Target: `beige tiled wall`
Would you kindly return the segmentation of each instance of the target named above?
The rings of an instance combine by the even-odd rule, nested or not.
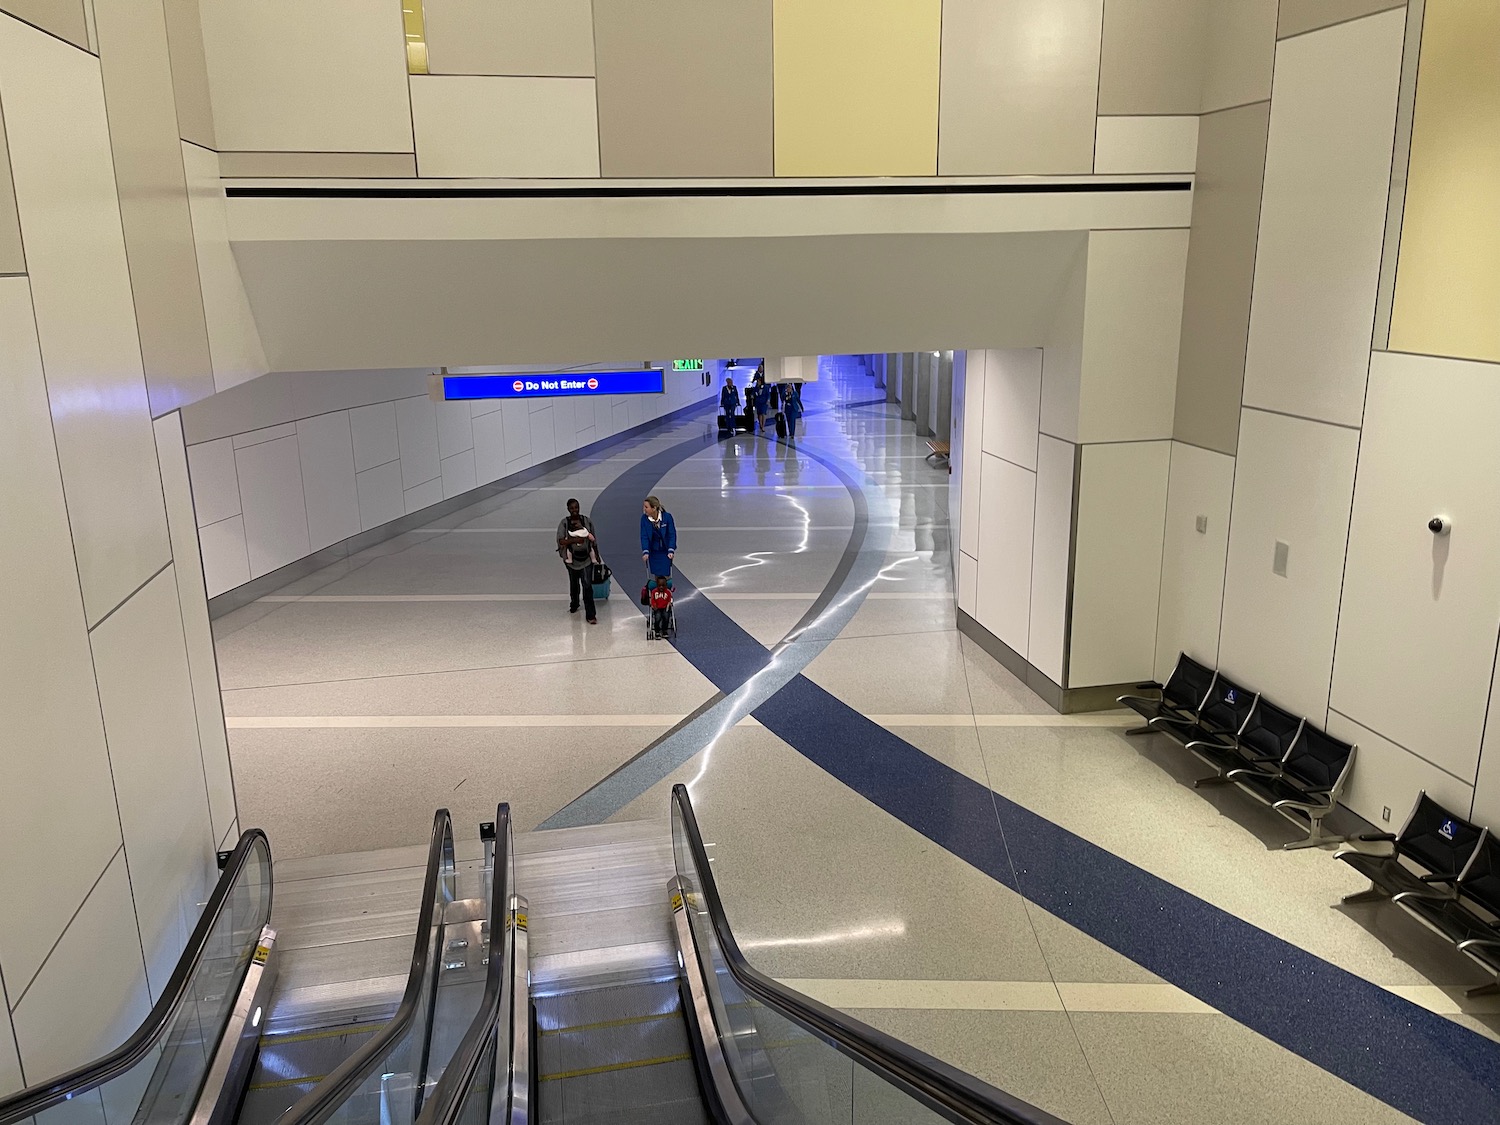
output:
[[[1280,0],[1277,33],[1278,38],[1285,38],[1379,12],[1406,6],[1404,0]]]
[[[1201,104],[1208,7],[1199,0],[1117,0],[1103,5],[1103,36],[1099,69],[1099,113],[1105,115],[1196,113]]]
[[[91,50],[84,0],[2,0],[0,11],[14,16],[38,28],[86,50]]]
[[[4,125],[3,113],[0,113],[0,275],[19,274],[25,271],[24,256]]]
[[[581,77],[594,77],[594,7],[590,0],[422,0],[430,71],[434,74]]]

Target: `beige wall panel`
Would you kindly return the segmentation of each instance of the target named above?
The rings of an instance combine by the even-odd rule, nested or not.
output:
[[[0,490],[6,498],[6,521],[13,531],[0,536],[0,563],[8,580],[0,600],[0,728],[5,730],[4,782],[0,790],[0,962],[14,1003],[121,842],[97,696],[27,279],[0,278]]]
[[[0,112],[0,274],[19,274],[25,271],[24,253],[11,173],[2,112]]]
[[[929,175],[937,171],[939,84],[942,0],[774,0],[775,173],[784,176]]]
[[[9,1013],[0,1013],[0,1097],[6,1096],[22,1088],[24,1084],[22,1077],[16,1045]]]
[[[192,143],[182,142],[182,157],[189,193],[189,203],[215,389],[220,392],[265,374],[269,368],[237,264],[229,243],[225,193],[220,179],[219,156]]]
[[[219,156],[221,175],[225,178],[408,178],[417,176],[415,153],[324,153],[302,152],[221,152]]]
[[[86,609],[91,623],[99,620],[168,561],[170,552],[112,165],[98,59],[10,19],[0,19],[0,86],[41,347]]]
[[[1189,241],[1173,436],[1179,440],[1232,455],[1236,449],[1245,363],[1270,106],[1264,102],[1202,117],[1191,234]]]
[[[1355,430],[1253,410],[1244,411],[1235,477],[1219,661],[1227,674],[1320,725],[1326,716],[1359,433]],[[1286,577],[1273,573],[1276,542],[1288,543],[1289,553]]]
[[[179,135],[164,12],[160,0],[94,0],[112,150],[141,348],[152,414],[160,415],[215,392]]]
[[[1493,825],[1500,824],[1500,718],[1500,665],[1497,666],[1491,689],[1489,708],[1490,719],[1487,723],[1476,781],[1473,814],[1478,823]]]
[[[1490,692],[1500,605],[1500,441],[1500,368],[1471,362],[1379,353],[1373,358],[1345,571],[1331,706],[1458,777],[1474,778]],[[1427,520],[1439,514],[1452,518],[1453,531],[1436,537],[1428,530]]]
[[[1406,7],[1404,2],[1389,0],[1280,0],[1277,34],[1281,39],[1398,7]]]
[[[411,83],[412,110],[416,133],[418,171],[424,177],[597,177],[599,173],[598,127],[593,79],[474,76],[413,76]]]
[[[956,467],[950,479],[950,494],[956,486],[959,493],[957,505],[950,500],[950,511],[958,514],[957,542],[960,552],[975,560],[979,551],[979,485],[982,463],[984,421],[986,406],[988,351],[976,349],[967,352],[962,365],[955,363],[955,420],[962,422],[961,430],[956,427],[949,465]],[[959,606],[972,615],[975,602],[971,600],[968,604]],[[887,366],[888,356],[882,355],[879,360],[883,367]]]
[[[1060,287],[1052,317],[1044,336],[1040,432],[1062,440],[1076,443],[1078,439],[1088,272],[1088,244],[1087,240],[1073,260],[1064,285]]]
[[[1277,24],[1277,0],[1213,0],[1207,7],[1206,42],[1201,110],[1206,113],[1270,99]]]
[[[1185,229],[1132,231],[1095,231],[1090,235],[1078,435],[1083,443],[1167,439],[1172,433],[1189,231]]]
[[[199,0],[164,0],[171,71],[180,138],[210,148],[216,147],[207,64],[203,42],[202,24]]]
[[[207,799],[215,839],[222,839],[236,819],[235,799],[213,636],[208,615],[206,586],[195,519],[195,508],[179,411],[171,413],[154,423],[174,559],[173,572],[177,583]],[[234,497],[235,515],[239,508],[237,486]],[[228,459],[232,473],[232,453]]]
[[[212,884],[217,837],[211,826],[192,685],[176,578],[168,567],[93,631],[91,641],[137,918],[153,997],[160,996],[197,917],[197,907]]]
[[[1083,446],[1077,509],[1068,682],[1070,688],[1146,680],[1154,674],[1171,442],[1135,442]]]
[[[1421,790],[1459,815],[1466,815],[1477,794],[1474,786],[1452,775],[1334,710],[1330,714],[1326,728],[1334,736],[1356,745],[1356,763],[1341,802],[1377,826],[1377,830],[1394,832],[1399,829]],[[1382,816],[1385,808],[1392,810],[1389,822]],[[1494,820],[1481,819],[1480,824],[1495,824]]]
[[[978,361],[977,377],[970,380],[976,391],[975,408],[981,421],[980,442],[983,450],[1031,472],[1036,472],[1042,378],[1043,352],[1034,349],[994,349],[969,353],[971,361]]]
[[[64,933],[28,992],[17,1002],[13,1018],[22,1060],[28,1075],[52,1077],[93,1060],[122,1043],[148,1013],[150,997],[140,955],[127,866],[123,852],[117,852]],[[102,954],[107,946],[114,955]]]
[[[950,175],[1088,173],[1092,167],[1098,87],[1102,0],[1023,0],[999,5],[991,0],[945,0],[943,7],[939,172]]]
[[[1210,666],[1217,664],[1234,467],[1234,458],[1174,441],[1171,452],[1156,650],[1156,680],[1164,683],[1181,651]],[[1204,531],[1197,530],[1200,516],[1207,520]]]
[[[403,18],[400,0],[322,0],[314,5],[296,0],[202,0],[202,20],[216,141],[226,151],[412,152],[412,142]]]
[[[1163,172],[1189,173],[1194,171],[1197,156],[1199,119],[1196,115],[1181,116],[1157,115],[1140,117],[1100,117],[1097,122],[1094,168],[1096,174],[1129,174]]]
[[[1070,556],[1072,547],[1075,462],[1079,447],[1043,434],[1039,439],[1034,532],[1027,660],[1059,686],[1063,686],[1067,652],[1068,596],[1070,581]]]
[[[592,0],[424,0],[423,7],[430,74],[594,77],[594,17]]]
[[[1425,9],[1410,156],[1390,340],[1392,350],[1500,361],[1500,79],[1500,5],[1493,0],[1435,0]]]
[[[1106,115],[1197,113],[1201,103],[1208,6],[1198,0],[1110,0],[1103,5],[1103,35],[1099,66],[1099,114]]]
[[[971,483],[979,493],[978,578],[973,615],[978,622],[1022,657],[1028,654],[1033,533],[1037,475],[997,456],[983,454],[980,479]]]
[[[1405,22],[1405,11],[1393,11],[1278,43],[1244,389],[1244,404],[1347,425],[1359,425],[1369,359],[1385,226]]]
[[[597,61],[601,173],[607,177],[694,176],[770,176],[773,172],[772,119],[772,0],[596,0],[594,19]],[[727,43],[733,45],[733,66],[727,71],[718,64]]]
[[[91,50],[84,0],[0,0],[0,12],[9,13],[34,26],[68,41],[85,50]]]

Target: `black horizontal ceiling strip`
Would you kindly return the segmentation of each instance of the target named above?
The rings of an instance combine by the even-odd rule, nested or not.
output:
[[[700,185],[666,186],[446,186],[442,185],[382,186],[302,185],[226,186],[226,195],[235,198],[451,199],[456,198],[540,199],[819,197],[866,196],[1091,194],[1167,192],[1189,191],[1193,185],[1189,179],[1121,182],[1083,181],[1056,183],[1025,182],[990,184],[955,183],[893,184]]]

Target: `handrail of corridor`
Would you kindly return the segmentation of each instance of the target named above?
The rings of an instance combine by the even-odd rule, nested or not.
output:
[[[403,995],[391,1019],[362,1047],[330,1073],[279,1118],[277,1125],[321,1125],[334,1115],[382,1063],[416,1022],[420,1011],[429,1013],[433,970],[441,952],[432,938],[434,923],[441,924],[440,901],[446,888],[451,892],[451,882],[455,869],[452,819],[448,809],[440,809],[434,814],[411,965]],[[421,1054],[425,1068],[425,1045]]]
[[[793,990],[752,966],[738,947],[724,911],[687,788],[677,783],[672,789],[672,799],[686,832],[703,906],[729,971],[742,990],[952,1121],[988,1125],[1065,1125],[1059,1119],[864,1023]]]
[[[489,920],[489,949],[484,990],[477,1012],[417,1119],[418,1125],[454,1125],[465,1108],[474,1083],[488,1058],[510,1058],[493,1054],[500,1034],[509,1030],[511,1013],[505,1000],[514,999],[505,986],[513,977],[510,963],[514,956],[512,904],[513,889],[509,880],[513,845],[509,804],[503,802],[497,807]],[[494,1073],[494,1084],[509,1083],[509,1074]]]
[[[192,989],[200,965],[214,938],[221,918],[248,867],[255,861],[255,870],[265,872],[265,895],[257,919],[242,927],[249,943],[239,956],[241,972],[249,966],[264,926],[269,922],[273,887],[270,846],[265,833],[258,828],[245,831],[228,857],[201,916],[161,994],[143,1022],[118,1048],[95,1060],[49,1080],[0,1099],[0,1125],[13,1125],[63,1102],[92,1091],[143,1062],[160,1043]]]

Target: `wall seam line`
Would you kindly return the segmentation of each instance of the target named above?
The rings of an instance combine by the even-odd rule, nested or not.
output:
[[[115,860],[123,851],[123,836],[121,842],[108,858],[100,872],[83,897],[32,976],[20,993],[11,1009],[11,1014],[21,1004],[43,971],[50,958],[112,865]],[[19,1055],[19,1039],[16,1047]]]
[[[1493,709],[1493,702],[1497,693],[1494,687],[1496,676],[1500,674],[1500,630],[1497,630],[1497,647],[1495,656],[1492,660],[1491,694],[1486,703],[1485,715],[1480,728],[1479,754],[1476,760],[1474,788],[1474,797],[1470,810],[1470,819],[1474,817],[1478,798],[1479,780],[1485,755],[1484,751]]]
[[[1467,780],[1394,739],[1363,722],[1350,716],[1339,710],[1330,706],[1328,710],[1330,715],[1336,715],[1364,729],[1395,746],[1402,751],[1472,789],[1475,781]]]
[[[120,609],[128,603],[174,563],[171,557],[164,563],[94,624],[86,630],[90,635],[107,621]]]
[[[0,969],[0,1003],[4,1004],[4,1014],[11,1033],[11,1038],[15,1053],[18,1072],[20,1076],[23,1090],[29,1085],[25,1075],[24,1063],[21,1057],[20,1042],[19,1037],[16,1032],[13,1009],[8,1000],[8,991],[5,983],[3,969]]]
[[[1359,432],[1362,426],[1348,423],[1335,422],[1268,407],[1257,406],[1242,402],[1242,409],[1255,411],[1306,422]],[[1367,382],[1368,380],[1368,364],[1367,366]]]
[[[1102,107],[1102,74],[1105,35],[1105,22],[1107,14],[1108,0],[1100,0],[1100,21],[1099,46],[1095,71],[1096,87],[1096,98],[1090,167],[1091,174],[1097,174],[1098,156],[1098,122]],[[1066,679],[1066,658],[1064,664],[1064,679]]]
[[[1384,7],[1296,32],[1283,36],[1278,35],[1277,44],[1300,38],[1336,27],[1342,26],[1387,13],[1394,10],[1407,7],[1406,0],[1400,0]]]
[[[11,19],[84,54],[97,59],[98,55],[94,52],[38,24],[28,20],[10,11],[3,11],[0,15]]]
[[[237,518],[243,519],[243,515],[240,511],[229,516],[213,521],[208,524],[200,525],[196,528],[200,532],[208,528],[213,527]]]

